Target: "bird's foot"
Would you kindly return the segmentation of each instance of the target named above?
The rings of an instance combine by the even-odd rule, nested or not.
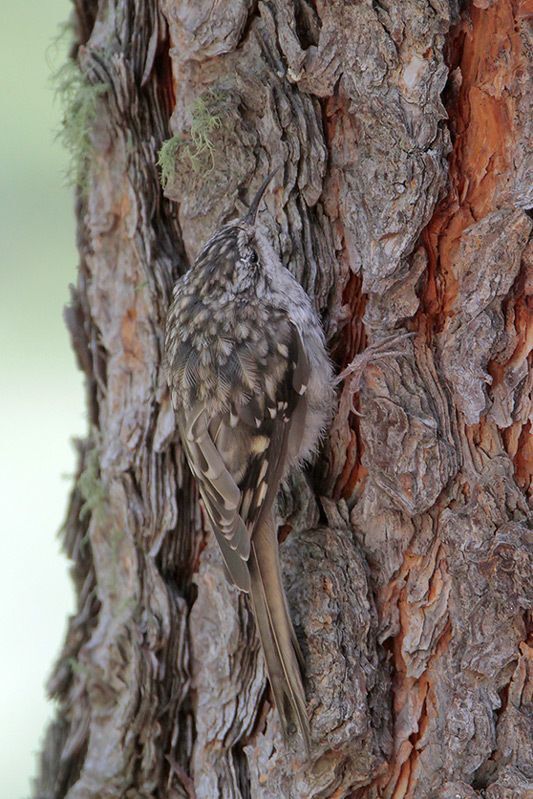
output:
[[[354,394],[359,391],[363,375],[366,368],[369,364],[387,357],[396,357],[408,354],[400,345],[416,335],[414,332],[401,332],[403,333],[388,336],[369,346],[361,353],[355,356],[350,364],[335,378],[334,385],[338,385],[350,377],[350,389]],[[360,415],[356,409],[352,405],[352,410],[355,414]]]

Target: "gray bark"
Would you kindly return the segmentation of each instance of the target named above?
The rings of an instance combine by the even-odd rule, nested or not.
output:
[[[526,328],[530,229],[526,138],[528,30],[518,2],[477,0],[458,8],[454,0],[309,1],[267,0],[76,0],[78,63],[89,84],[105,84],[91,132],[92,151],[88,190],[78,195],[79,278],[66,317],[80,366],[85,371],[91,433],[79,446],[79,474],[72,492],[64,534],[79,602],[49,686],[59,703],[57,719],[47,733],[34,795],[40,799],[129,797],[289,799],[526,797],[533,774],[527,710],[531,661],[525,622],[532,605],[527,520],[527,421],[531,409]],[[247,600],[229,585],[198,505],[196,487],[184,462],[161,370],[163,324],[173,283],[217,225],[240,212],[268,169],[282,167],[260,216],[283,260],[314,298],[339,369],[376,337],[397,328],[417,331],[403,357],[370,366],[357,396],[348,381],[340,390],[335,418],[314,468],[292,478],[280,495],[281,554],[290,607],[306,661],[306,693],[316,748],[311,764],[283,745]],[[181,137],[173,174],[163,197],[156,167],[158,148],[173,134]],[[199,99],[218,123],[209,131],[209,149],[198,154],[191,136]]]

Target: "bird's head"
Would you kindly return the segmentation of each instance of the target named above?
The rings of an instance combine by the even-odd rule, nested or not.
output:
[[[271,255],[271,248],[263,235],[258,230],[256,222],[258,209],[267,187],[275,174],[277,169],[269,174],[261,184],[244,216],[225,225],[214,233],[201,250],[196,260],[196,266],[208,265],[220,272],[226,272],[234,269],[238,264],[240,269],[253,271],[260,268]]]

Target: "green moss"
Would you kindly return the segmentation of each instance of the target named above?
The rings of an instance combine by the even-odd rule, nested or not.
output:
[[[175,172],[176,160],[178,152],[182,142],[181,138],[176,135],[164,142],[159,151],[157,164],[160,169],[161,186],[165,189],[174,176]]]
[[[67,663],[74,675],[81,675],[89,677],[91,673],[91,671],[88,666],[80,663],[75,657],[70,657],[67,659]]]
[[[45,53],[46,61],[51,73],[53,78],[58,70],[58,62],[63,64],[69,53],[72,49],[75,38],[75,30],[74,17],[70,18],[57,24],[56,33],[51,39]]]
[[[66,175],[69,183],[84,188],[87,184],[90,163],[93,151],[91,139],[91,131],[97,115],[99,98],[108,90],[107,84],[90,84],[80,70],[78,64],[70,58],[55,74],[53,78],[56,88],[56,94],[61,104],[63,114],[62,127],[57,136],[70,155],[70,161]]]
[[[88,514],[95,515],[102,519],[105,512],[105,507],[107,499],[107,493],[102,483],[100,476],[99,454],[96,446],[87,453],[85,467],[78,480],[78,487],[84,500],[83,504],[80,511],[80,520],[84,519]]]
[[[84,519],[89,513],[105,534],[105,542],[100,543],[101,555],[105,553],[106,567],[99,575],[99,581],[113,600],[113,613],[115,617],[135,613],[138,604],[137,599],[133,597],[119,598],[123,592],[123,565],[121,561],[122,549],[126,536],[124,530],[110,523],[111,519],[108,513],[108,493],[101,479],[98,439],[97,431],[93,430],[93,439],[97,442],[87,453],[85,459],[85,467],[78,479],[78,488],[84,501],[79,514],[80,519]],[[71,666],[74,671],[81,668],[77,662],[73,662]]]
[[[174,136],[164,142],[160,150],[157,163],[161,172],[161,184],[165,189],[176,173],[176,159],[179,158],[182,163],[188,163],[194,172],[205,175],[210,173],[213,169],[215,164],[215,149],[212,139],[213,132],[222,126],[222,119],[220,111],[223,96],[220,92],[210,91],[199,97],[194,103],[191,114],[191,125],[187,137]]]
[[[214,146],[211,139],[212,132],[221,127],[221,116],[213,111],[213,107],[219,98],[214,92],[207,95],[199,97],[193,107],[190,134],[192,142],[184,147],[183,157],[188,158],[195,172],[205,172],[206,163],[210,172],[214,165]]]

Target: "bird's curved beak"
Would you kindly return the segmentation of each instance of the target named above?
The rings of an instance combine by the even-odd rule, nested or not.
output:
[[[272,179],[279,169],[279,166],[269,174],[263,181],[255,195],[246,214],[243,218],[242,222],[252,225],[255,223],[256,216],[260,202],[267,187]]]

